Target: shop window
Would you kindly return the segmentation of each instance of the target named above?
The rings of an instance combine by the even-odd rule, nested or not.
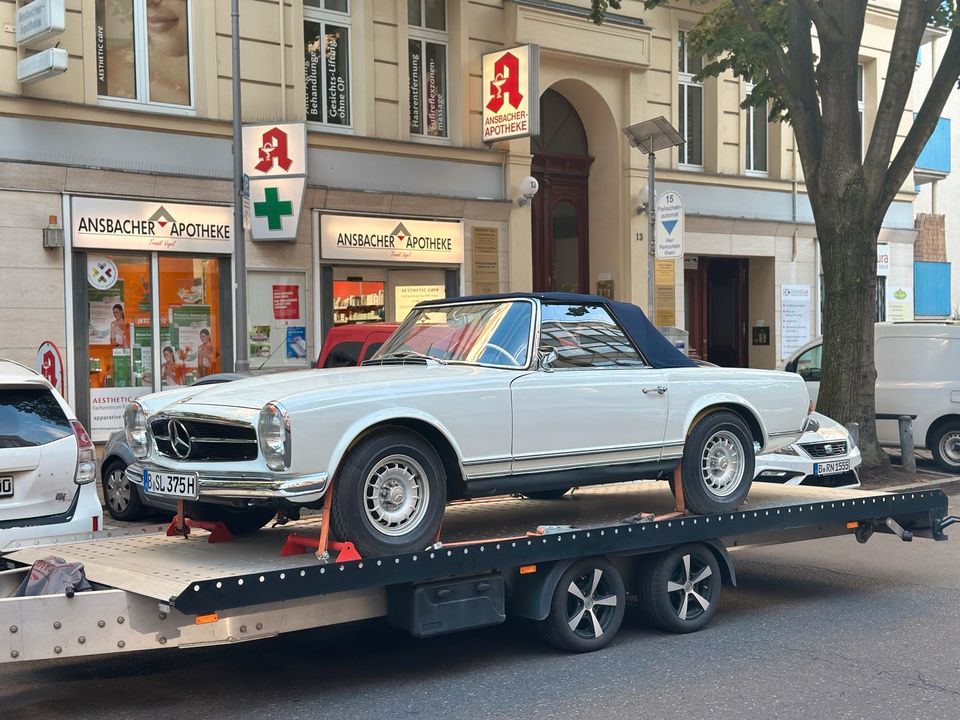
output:
[[[307,355],[306,274],[302,272],[258,271],[247,272],[247,297],[249,332],[249,355],[252,369],[280,367],[304,367],[310,364]]]
[[[304,61],[306,96],[306,118],[308,122],[322,123],[335,128],[349,128],[351,124],[351,58],[350,54],[351,20],[349,13],[349,0],[304,0]]]
[[[192,106],[191,28],[190,23],[191,0],[96,0],[95,27],[97,91],[102,101],[114,101],[174,108],[188,108]]]
[[[758,107],[751,106],[746,109],[746,128],[745,135],[746,157],[746,171],[751,174],[766,175],[768,170],[768,132],[767,119],[769,112],[768,102]],[[753,84],[747,84],[747,96],[751,95],[754,89]]]
[[[92,436],[97,441],[106,440],[110,432],[122,428],[122,415],[125,404],[136,397],[154,391],[153,350],[151,321],[152,299],[150,257],[143,255],[88,255],[87,259],[86,316],[91,414],[89,425]]]
[[[678,95],[678,108],[679,132],[686,142],[678,148],[680,165],[700,169],[703,165],[703,110],[704,88],[702,83],[693,79],[703,68],[702,57],[694,55],[689,51],[687,31],[680,30],[679,35],[678,76],[679,80]]]
[[[383,322],[385,318],[384,282],[360,281],[333,281],[334,325],[365,322]]]
[[[445,0],[408,0],[408,54],[410,135],[434,138],[448,138],[447,115],[447,49],[448,39],[445,6]]]
[[[185,257],[159,257],[160,377],[161,389],[191,384],[198,379],[221,371],[220,292],[219,266],[217,259]]]

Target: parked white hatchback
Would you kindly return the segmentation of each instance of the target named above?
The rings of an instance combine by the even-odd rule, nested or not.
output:
[[[10,360],[0,359],[0,551],[34,543],[37,539],[96,531],[102,526],[102,510],[96,490],[96,461],[93,443],[85,430],[61,396],[45,379],[32,370]]]
[[[875,326],[876,390],[876,413],[887,417],[877,421],[878,437],[882,445],[899,446],[898,415],[912,415],[915,447],[929,449],[938,465],[947,472],[960,473],[960,323],[940,321],[936,322],[913,322],[879,323]],[[798,374],[806,380],[811,399],[816,403],[821,379],[822,339],[817,338],[796,351],[781,368]]]
[[[806,431],[798,442],[770,453],[757,455],[755,480],[790,485],[801,485],[837,488],[853,488],[861,486],[857,470],[862,460],[860,451],[845,427],[824,415],[815,412],[810,415]]]

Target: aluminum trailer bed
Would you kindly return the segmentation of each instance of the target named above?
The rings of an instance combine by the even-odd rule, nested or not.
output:
[[[312,552],[282,558],[279,553],[289,533],[312,534],[319,531],[319,517],[300,520],[227,543],[208,544],[205,532],[195,532],[187,539],[158,532],[113,530],[97,533],[84,541],[23,548],[3,556],[14,568],[0,573],[0,663],[249,641],[288,632],[386,616],[418,637],[496,623],[510,613],[553,625],[547,638],[570,650],[589,650],[607,643],[619,624],[604,636],[598,623],[568,637],[556,637],[576,616],[556,618],[555,593],[579,592],[568,578],[569,572],[595,573],[588,617],[595,620],[611,601],[597,596],[598,569],[622,588],[657,606],[656,584],[674,570],[662,563],[682,555],[690,581],[690,558],[713,556],[725,584],[736,583],[727,548],[852,534],[864,543],[874,531],[945,540],[944,529],[958,518],[947,518],[947,497],[939,490],[891,493],[755,484],[746,503],[734,513],[676,516],[666,483],[643,482],[586,488],[556,501],[499,498],[452,504],[446,512],[442,543],[416,553],[323,564]],[[94,591],[31,597],[7,597],[22,580],[35,560],[51,555],[82,563]],[[695,622],[662,617],[664,629],[682,632],[700,628]],[[686,586],[686,593],[709,587],[703,584]],[[675,596],[682,586],[670,581]]]

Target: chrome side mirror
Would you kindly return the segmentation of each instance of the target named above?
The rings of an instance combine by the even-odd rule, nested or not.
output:
[[[539,364],[542,369],[548,372],[553,372],[552,364],[557,360],[558,356],[557,350],[555,348],[547,346],[540,346],[538,349],[538,354]]]

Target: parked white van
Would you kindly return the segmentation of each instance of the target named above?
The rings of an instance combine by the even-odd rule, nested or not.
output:
[[[960,323],[945,321],[878,323],[875,329],[875,354],[877,373],[876,396],[876,411],[878,415],[914,415],[913,429],[915,446],[929,449],[939,466],[947,472],[960,473]],[[811,399],[816,403],[821,377],[822,339],[817,338],[796,351],[781,367],[790,372],[796,372],[806,380]],[[881,419],[876,422],[880,444],[895,446],[900,445],[897,419]]]

